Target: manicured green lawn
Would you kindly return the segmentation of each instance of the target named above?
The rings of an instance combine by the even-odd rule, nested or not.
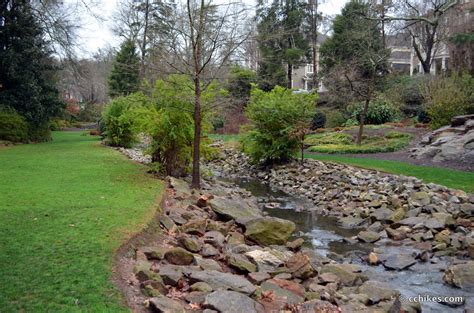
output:
[[[365,158],[358,158],[341,156],[327,155],[317,155],[307,153],[305,157],[325,161],[329,161],[343,163],[359,167],[378,170],[389,173],[398,174],[417,177],[427,183],[434,183],[457,189],[463,190],[467,192],[474,193],[474,173],[466,172],[455,170],[425,166],[419,166],[397,161],[380,160]]]
[[[125,240],[145,226],[156,210],[163,187],[161,182],[147,175],[144,167],[128,160],[118,152],[100,145],[98,139],[75,132],[54,133],[54,141],[49,143],[0,148],[0,312],[128,312],[118,292],[111,283],[113,253]]]

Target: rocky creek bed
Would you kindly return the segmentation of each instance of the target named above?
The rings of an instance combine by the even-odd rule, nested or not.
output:
[[[311,161],[302,166],[295,163],[270,170],[260,170],[248,164],[246,157],[232,150],[224,150],[225,157],[208,165],[208,169],[220,173],[223,177],[206,184],[200,193],[189,190],[185,182],[171,178],[163,214],[158,215],[158,223],[165,233],[131,248],[132,253],[121,256],[122,289],[134,311],[182,312],[191,311],[216,312],[401,312],[460,312],[472,310],[474,289],[473,236],[474,196],[435,185],[426,185],[414,178],[394,176],[347,166]],[[405,297],[420,295],[443,296],[464,296],[466,301],[458,303],[409,303],[399,299],[400,294]]]

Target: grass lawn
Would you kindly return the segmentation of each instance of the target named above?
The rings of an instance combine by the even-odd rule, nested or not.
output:
[[[418,166],[403,162],[395,161],[381,160],[365,158],[357,158],[341,156],[327,155],[316,155],[307,153],[305,156],[316,160],[338,162],[364,168],[378,170],[384,172],[417,177],[427,183],[434,183],[446,186],[451,188],[460,189],[470,193],[474,193],[474,173],[466,172],[455,170],[425,166]]]
[[[121,302],[121,297],[110,281],[114,251],[129,237],[144,227],[157,209],[157,201],[163,190],[162,183],[146,174],[145,167],[131,162],[118,152],[100,145],[97,138],[82,136],[80,132],[54,132],[54,142],[0,148],[0,312],[128,312]]]

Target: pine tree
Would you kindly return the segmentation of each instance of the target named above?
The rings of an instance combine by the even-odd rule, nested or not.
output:
[[[64,103],[60,100],[59,93],[55,85],[55,70],[54,63],[44,39],[44,33],[35,19],[29,1],[25,0],[8,0],[0,6],[0,106],[13,108],[26,119],[30,126],[29,136],[31,140],[37,141],[49,139],[48,121],[60,110]]]
[[[293,74],[293,67],[305,62],[309,47],[303,33],[303,27],[305,12],[305,4],[298,0],[286,0],[282,2],[275,0],[268,7],[261,2],[257,11],[258,27],[258,40],[261,57],[258,74],[260,87],[264,90],[270,90],[277,85],[291,87],[291,82]]]
[[[139,83],[140,61],[135,45],[132,40],[126,40],[121,46],[120,50],[115,58],[112,70],[109,79],[109,96],[114,97],[131,94],[139,89]]]

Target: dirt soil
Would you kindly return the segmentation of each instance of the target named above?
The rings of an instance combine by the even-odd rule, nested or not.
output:
[[[354,154],[334,154],[334,155],[358,158],[367,158],[383,160],[401,161],[415,165],[428,166],[453,169],[471,172],[474,172],[474,164],[458,161],[454,161],[434,162],[430,159],[415,159],[410,157],[411,153],[410,150],[416,146],[424,135],[430,132],[429,129],[409,127],[403,128],[392,128],[370,129],[365,129],[364,134],[371,136],[377,135],[378,136],[382,136],[390,131],[394,131],[412,134],[414,137],[410,144],[406,149],[394,152],[378,153]],[[358,131],[358,127],[344,132],[354,135],[355,137]],[[322,153],[313,153],[317,155]]]

